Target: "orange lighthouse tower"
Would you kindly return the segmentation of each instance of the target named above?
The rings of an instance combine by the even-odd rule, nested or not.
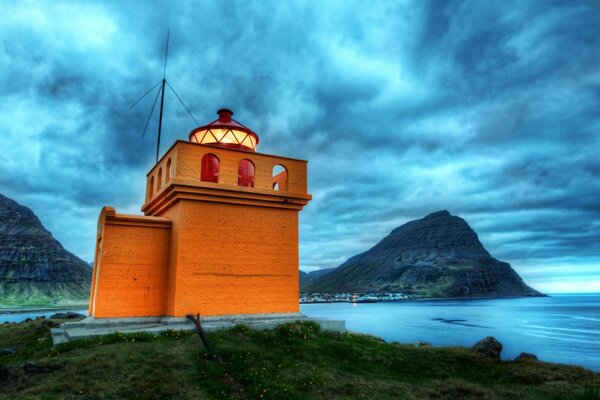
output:
[[[298,213],[312,197],[307,192],[307,161],[258,153],[259,135],[232,118],[233,112],[223,109],[218,111],[218,119],[191,132],[188,141],[176,141],[147,175],[146,199],[142,207],[143,216],[119,214],[111,207],[104,207],[99,217],[89,315],[96,319],[165,316],[178,317],[199,313],[204,316],[244,314],[297,313],[299,309],[298,294],[299,288]]]

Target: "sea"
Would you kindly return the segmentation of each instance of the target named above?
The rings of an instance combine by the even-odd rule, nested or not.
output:
[[[371,303],[337,303],[301,304],[300,311],[310,317],[344,320],[348,330],[378,336],[389,342],[412,343],[424,341],[436,346],[471,346],[486,336],[493,336],[503,344],[502,358],[508,360],[514,359],[521,352],[533,353],[543,361],[577,365],[600,372],[600,294],[564,294],[533,298],[453,300],[429,300]],[[35,312],[0,314],[0,322],[19,322],[42,315],[47,317],[62,310],[54,310],[50,312]],[[85,315],[88,310],[71,310]]]
[[[502,359],[512,360],[522,352],[535,354],[542,361],[577,365],[600,372],[600,294],[563,294],[532,298],[452,300],[430,300],[370,303],[337,303],[301,304],[300,311],[309,317],[345,320],[347,329],[351,331],[375,335],[389,342],[412,343],[424,341],[436,346],[460,346],[471,347],[478,341],[488,336],[493,336],[503,344]]]

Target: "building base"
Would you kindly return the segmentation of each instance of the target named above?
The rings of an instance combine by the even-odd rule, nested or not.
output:
[[[79,321],[62,323],[60,327],[51,329],[51,334],[54,345],[80,339],[118,332],[126,334],[144,332],[154,334],[167,330],[196,330],[195,325],[186,318],[166,317],[109,318],[96,319],[92,316]],[[297,321],[312,321],[318,323],[324,331],[346,332],[345,321],[338,320],[320,319],[309,318],[302,313],[276,313],[272,314],[248,314],[200,317],[200,321],[203,329],[207,332],[230,328],[239,324],[243,324],[253,329],[272,329],[282,324]]]

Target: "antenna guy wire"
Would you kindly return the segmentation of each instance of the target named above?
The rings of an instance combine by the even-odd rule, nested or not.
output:
[[[159,85],[162,81],[159,81],[149,90],[142,96],[131,105],[130,108],[131,110],[136,105],[147,95]]]
[[[166,81],[167,85],[176,96],[177,98],[186,110],[192,119],[196,124],[196,125],[200,125],[189,109],[182,100],[173,88],[168,81]]]

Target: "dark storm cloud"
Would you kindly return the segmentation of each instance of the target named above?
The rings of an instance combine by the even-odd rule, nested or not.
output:
[[[161,78],[166,27],[172,28],[168,79],[201,123],[214,120],[217,107],[233,107],[237,119],[255,129],[261,137],[260,151],[309,159],[309,187],[314,199],[301,215],[301,265],[306,269],[336,266],[352,255],[369,248],[399,224],[443,208],[468,220],[493,255],[510,262],[543,290],[567,289],[554,283],[567,279],[559,267],[572,266],[571,282],[584,279],[600,286],[598,239],[600,235],[600,163],[596,154],[600,144],[600,53],[595,45],[600,32],[600,10],[596,2],[484,2],[478,1],[386,2],[269,2],[211,1],[146,3],[142,2],[61,2],[5,4],[0,57],[0,129],[0,191],[31,207],[64,245],[85,259],[91,259],[96,218],[102,204],[115,205],[120,212],[138,212],[144,195],[145,174],[154,162],[156,120],[151,121],[145,140],[140,137],[155,95],[151,94],[131,111],[129,105]],[[176,139],[184,139],[195,124],[171,93],[167,93],[163,152]]]

